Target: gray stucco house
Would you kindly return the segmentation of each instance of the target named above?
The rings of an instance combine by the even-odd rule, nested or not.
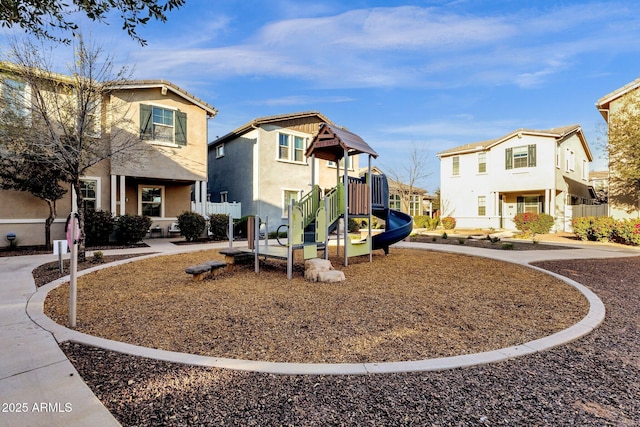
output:
[[[242,206],[242,216],[257,215],[264,219],[268,217],[270,231],[275,231],[279,225],[286,222],[287,211],[286,206],[293,200],[298,200],[311,189],[312,173],[316,176],[314,180],[321,188],[335,187],[340,171],[335,163],[316,158],[313,167],[311,158],[305,157],[305,152],[309,144],[318,132],[321,123],[334,124],[319,112],[311,111],[263,117],[252,120],[229,133],[209,143],[208,150],[208,191],[211,202],[240,202]],[[350,175],[358,176],[358,156],[349,157],[347,166]]]

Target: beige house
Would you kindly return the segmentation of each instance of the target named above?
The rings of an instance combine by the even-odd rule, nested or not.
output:
[[[209,166],[208,185],[210,202],[241,202],[243,216],[256,215],[269,220],[269,231],[273,231],[286,220],[287,207],[291,200],[298,200],[311,190],[312,180],[324,190],[335,186],[343,172],[343,165],[320,159],[313,160],[305,156],[306,149],[317,133],[322,123],[334,124],[320,112],[310,111],[257,118],[218,138],[209,144]],[[358,177],[358,155],[348,157],[347,166],[349,175]]]
[[[129,214],[147,215],[164,231],[181,212],[190,210],[192,198],[198,201],[206,197],[207,165],[207,121],[218,113],[214,107],[165,80],[142,80],[110,87],[108,96],[103,96],[99,133],[104,143],[116,147],[125,140],[138,140],[135,149],[117,158],[104,160],[90,168],[81,180],[85,208],[109,211],[116,215]],[[16,233],[20,245],[44,245],[44,219],[49,215],[46,204],[28,193],[0,190],[0,235],[3,241],[7,233]],[[64,224],[75,203],[72,190],[63,199],[58,201],[58,216],[52,227],[52,239],[64,239]],[[8,69],[0,70],[0,91],[3,95],[12,90],[19,90],[28,100],[29,86],[15,78]],[[116,111],[124,118],[115,125],[107,128],[107,120]]]
[[[607,123],[609,130],[609,139],[612,134],[611,129],[617,118],[624,116],[623,109],[628,102],[633,110],[640,100],[640,77],[624,86],[602,97],[596,102],[596,106]],[[609,194],[609,207],[608,215],[617,219],[634,218],[640,217],[640,203],[639,196],[621,196],[618,191],[613,191],[618,184],[615,168],[610,162],[609,169],[609,188],[613,190]]]
[[[440,159],[441,215],[455,217],[458,228],[473,228],[516,229],[513,219],[516,214],[524,212],[547,213],[555,217],[555,231],[569,230],[570,226],[572,205],[587,203],[592,198],[589,186],[589,165],[592,160],[592,154],[580,126],[573,125],[546,130],[520,129],[496,139],[468,144],[438,153]]]
[[[408,214],[413,217],[421,215],[433,216],[433,204],[434,196],[430,195],[427,190],[398,181],[391,178],[387,175],[388,188],[389,192],[389,208],[398,211]],[[373,174],[383,175],[385,173],[375,165],[372,169]],[[360,176],[364,176],[367,172],[369,168],[360,168]]]

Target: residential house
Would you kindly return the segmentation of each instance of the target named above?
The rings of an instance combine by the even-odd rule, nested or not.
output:
[[[594,203],[603,204],[608,203],[609,172],[610,171],[605,170],[603,171],[594,171],[590,172],[589,177],[590,186],[594,189]]]
[[[85,208],[109,211],[116,215],[128,214],[149,215],[154,223],[164,231],[183,211],[191,210],[191,200],[206,197],[207,165],[207,122],[218,113],[214,107],[170,82],[163,80],[139,80],[108,87],[109,94],[103,97],[99,133],[104,143],[114,147],[126,140],[138,139],[135,150],[122,156],[104,160],[91,167],[81,181]],[[48,214],[47,204],[26,192],[0,190],[0,235],[4,239],[7,233],[16,233],[20,245],[44,245],[44,221]],[[52,226],[52,239],[64,239],[64,227],[67,216],[75,208],[74,191],[69,191],[63,199],[58,201],[58,218]],[[16,90],[29,94],[29,86],[18,79],[6,65],[0,72],[0,91],[3,95]],[[107,128],[106,121],[116,110],[123,118],[117,125]],[[68,76],[55,76],[57,83],[64,83]]]
[[[433,212],[433,201],[435,197],[429,194],[427,190],[398,181],[391,178],[387,175],[387,179],[389,191],[389,208],[395,210],[406,213],[413,217],[421,215],[432,216]],[[375,165],[372,169],[372,173],[377,174],[385,174],[382,170]],[[369,168],[360,168],[360,176],[364,176],[367,172]]]
[[[592,160],[591,151],[579,124],[546,130],[519,129],[500,138],[459,146],[439,153],[441,168],[441,216],[454,216],[458,228],[473,228],[516,229],[513,219],[516,214],[524,212],[547,213],[555,217],[555,231],[564,231],[570,229],[571,205],[586,203],[592,198],[589,189],[589,165]]]
[[[620,121],[625,119],[625,107],[628,103],[631,108],[627,109],[630,113],[635,109],[640,101],[640,78],[639,78],[615,90],[599,99],[596,103],[596,108],[598,109],[608,125],[608,134],[610,139],[615,132],[612,132],[612,127],[618,118]],[[617,219],[636,218],[640,217],[640,196],[629,194],[632,192],[621,191],[620,182],[616,173],[615,166],[609,163],[609,189],[611,190],[608,195],[608,215]],[[640,111],[637,112],[640,118]]]
[[[312,111],[286,114],[257,118],[218,138],[209,144],[209,165],[208,186],[210,202],[241,202],[242,216],[257,215],[269,221],[269,231],[273,231],[286,220],[288,206],[292,200],[298,200],[311,190],[312,181],[323,189],[333,188],[341,176],[344,165],[320,159],[313,160],[305,156],[306,149],[317,133],[322,123],[334,124],[319,112]],[[357,176],[358,156],[348,156],[347,165],[349,175]]]

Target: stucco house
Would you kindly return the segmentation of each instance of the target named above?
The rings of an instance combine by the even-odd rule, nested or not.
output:
[[[640,120],[640,111],[638,107],[640,103],[640,78],[631,82],[599,99],[596,103],[596,107],[600,112],[608,126],[608,136],[611,143],[611,138],[615,138],[616,132],[614,128],[616,121]],[[616,173],[615,160],[613,162],[610,153],[609,164],[608,186],[609,190],[608,199],[608,215],[617,219],[636,218],[640,217],[640,196],[630,188],[625,189]]]
[[[287,215],[287,207],[291,200],[297,200],[311,190],[312,174],[315,183],[323,189],[334,188],[343,169],[343,165],[337,165],[333,162],[305,157],[305,151],[323,123],[334,124],[320,112],[308,111],[257,118],[210,142],[208,160],[209,167],[208,182],[209,197],[211,202],[240,202],[242,207],[242,216],[257,215],[263,219],[268,218],[270,231],[274,231],[280,224],[284,223]],[[348,157],[347,166],[349,175],[358,177],[358,155]]]
[[[387,175],[388,186],[389,190],[389,208],[395,210],[408,214],[412,217],[423,215],[432,216],[433,212],[433,201],[435,197],[429,194],[427,190],[416,186],[412,186],[406,183],[395,180],[391,178]],[[378,167],[373,165],[372,170],[372,174],[386,174]],[[360,176],[362,177],[368,172],[368,168],[360,168]]]
[[[454,216],[459,228],[487,228],[515,230],[513,219],[516,214],[524,212],[546,213],[555,217],[555,231],[564,231],[570,229],[571,205],[586,203],[593,197],[589,187],[589,165],[592,160],[591,151],[579,124],[546,130],[519,129],[499,138],[465,145],[440,152],[441,216]]]
[[[149,215],[163,231],[184,211],[190,210],[192,199],[198,200],[206,198],[207,164],[207,121],[218,113],[214,107],[166,80],[137,80],[108,87],[108,94],[103,95],[98,133],[103,143],[113,147],[122,142],[121,138],[138,139],[135,151],[128,155],[101,161],[90,168],[81,181],[85,208],[109,211],[116,215],[129,214]],[[28,193],[9,190],[0,190],[0,236],[4,237],[9,232],[17,234],[20,245],[44,245],[44,219],[49,215],[46,204]],[[52,227],[52,239],[64,239],[64,224],[75,203],[73,191],[69,191],[63,199],[58,201],[58,216]],[[15,77],[8,68],[0,69],[0,91],[4,96],[9,91],[21,90],[23,99],[29,99],[29,86]],[[107,120],[115,109],[123,116],[116,126],[107,127]],[[65,75],[56,77],[64,83]]]

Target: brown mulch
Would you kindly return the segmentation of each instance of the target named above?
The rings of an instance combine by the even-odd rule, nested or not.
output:
[[[292,280],[287,280],[283,263],[274,261],[265,262],[259,275],[250,266],[201,282],[195,282],[184,271],[184,267],[223,257],[215,250],[152,258],[98,271],[78,279],[77,330],[102,337],[160,349],[212,356],[281,362],[337,363],[378,362],[413,360],[486,351],[518,344],[546,336],[574,324],[587,313],[588,307],[585,299],[578,291],[552,276],[513,264],[482,258],[428,251],[403,249],[394,251],[386,257],[379,250],[371,264],[365,258],[353,259],[348,267],[343,267],[337,258],[332,261],[346,274],[347,282],[334,284],[306,282],[298,270]],[[68,318],[68,286],[50,292],[44,310],[52,319],[64,324]]]
[[[588,335],[574,342],[536,354],[490,365],[445,371],[352,376],[286,376],[187,366],[135,357],[76,344],[64,343],[60,345],[92,390],[123,425],[349,425],[439,425],[634,426],[640,421],[640,319],[640,257],[588,260],[571,260],[537,263],[540,267],[566,275],[588,286],[602,298],[607,309],[607,317],[602,325]],[[501,272],[487,270],[484,275],[500,276]],[[452,292],[450,300],[454,306],[458,295]],[[466,279],[461,274],[454,277],[461,281]]]

